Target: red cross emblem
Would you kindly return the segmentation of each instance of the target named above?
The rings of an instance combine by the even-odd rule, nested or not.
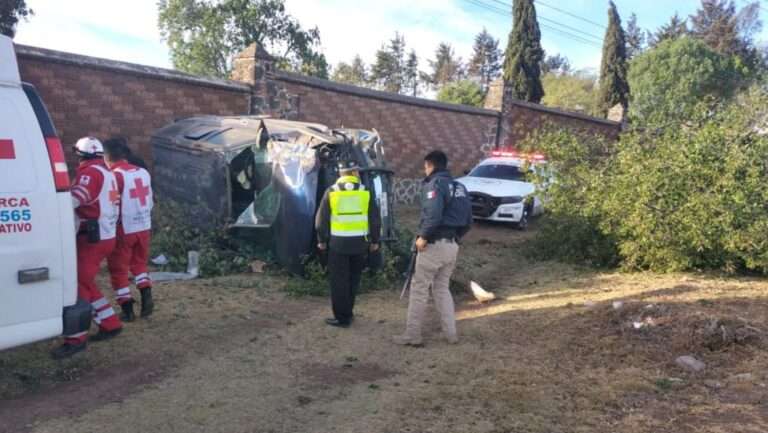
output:
[[[120,195],[117,189],[116,183],[113,181],[111,184],[112,187],[109,191],[109,201],[113,204],[119,203]]]
[[[145,207],[147,204],[147,198],[151,191],[149,187],[144,185],[142,179],[136,178],[134,184],[134,188],[128,191],[132,199],[138,199],[142,207]]]

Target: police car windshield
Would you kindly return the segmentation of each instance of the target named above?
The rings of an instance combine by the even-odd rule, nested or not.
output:
[[[526,173],[518,167],[512,165],[498,164],[486,164],[478,166],[469,173],[469,177],[475,177],[496,179],[514,181],[526,181]]]

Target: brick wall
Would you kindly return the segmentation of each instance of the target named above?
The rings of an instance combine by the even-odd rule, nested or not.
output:
[[[546,126],[564,127],[583,134],[600,135],[616,139],[621,129],[620,123],[610,121],[576,113],[568,112],[539,105],[516,100],[505,102],[506,106],[503,114],[501,127],[502,131],[502,138],[500,145],[508,147],[514,147],[536,130]]]
[[[151,164],[152,160],[149,138],[153,131],[179,118],[202,114],[219,115],[255,114],[262,113],[290,119],[322,123],[330,127],[377,129],[386,143],[390,166],[400,178],[421,178],[422,157],[428,150],[439,148],[448,153],[454,174],[458,174],[472,166],[497,144],[514,145],[535,129],[549,122],[588,132],[616,136],[621,126],[617,123],[514,100],[504,101],[504,115],[496,109],[481,109],[392,94],[274,70],[273,59],[262,49],[251,46],[237,57],[233,76],[240,81],[210,79],[192,76],[175,71],[17,45],[17,53],[22,79],[35,85],[45,101],[68,153],[77,138],[88,135],[106,138],[112,135],[126,136],[137,152]],[[503,93],[503,87],[495,89],[494,94]]]
[[[34,85],[43,98],[68,153],[70,163],[74,163],[70,153],[72,145],[78,138],[89,135],[105,139],[114,134],[127,137],[133,148],[151,164],[150,136],[154,130],[178,118],[202,114],[247,114],[249,107],[250,87],[241,83],[197,78],[173,71],[122,63],[17,45],[16,49],[22,80]]]
[[[483,157],[482,146],[495,142],[495,135],[498,123],[498,112],[446,104],[350,86],[281,72],[272,74],[271,78],[284,86],[289,94],[298,97],[298,120],[322,123],[332,127],[343,127],[367,129],[375,128],[385,142],[388,162],[399,177],[414,178],[423,176],[423,156],[430,150],[438,148],[444,150],[450,158],[452,171],[456,174],[470,168]]]

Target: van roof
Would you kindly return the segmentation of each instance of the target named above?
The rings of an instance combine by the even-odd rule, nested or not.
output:
[[[20,77],[13,43],[11,38],[1,35],[0,36],[0,83],[19,85],[21,80]]]

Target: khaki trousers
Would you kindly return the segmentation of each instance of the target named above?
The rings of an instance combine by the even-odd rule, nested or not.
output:
[[[414,341],[421,341],[422,327],[429,297],[429,291],[431,286],[435,305],[440,317],[442,330],[446,338],[453,338],[457,336],[455,320],[455,311],[454,302],[449,289],[450,279],[455,267],[459,248],[455,242],[441,240],[427,246],[426,250],[418,253],[415,269],[410,289],[409,304],[405,336]]]

